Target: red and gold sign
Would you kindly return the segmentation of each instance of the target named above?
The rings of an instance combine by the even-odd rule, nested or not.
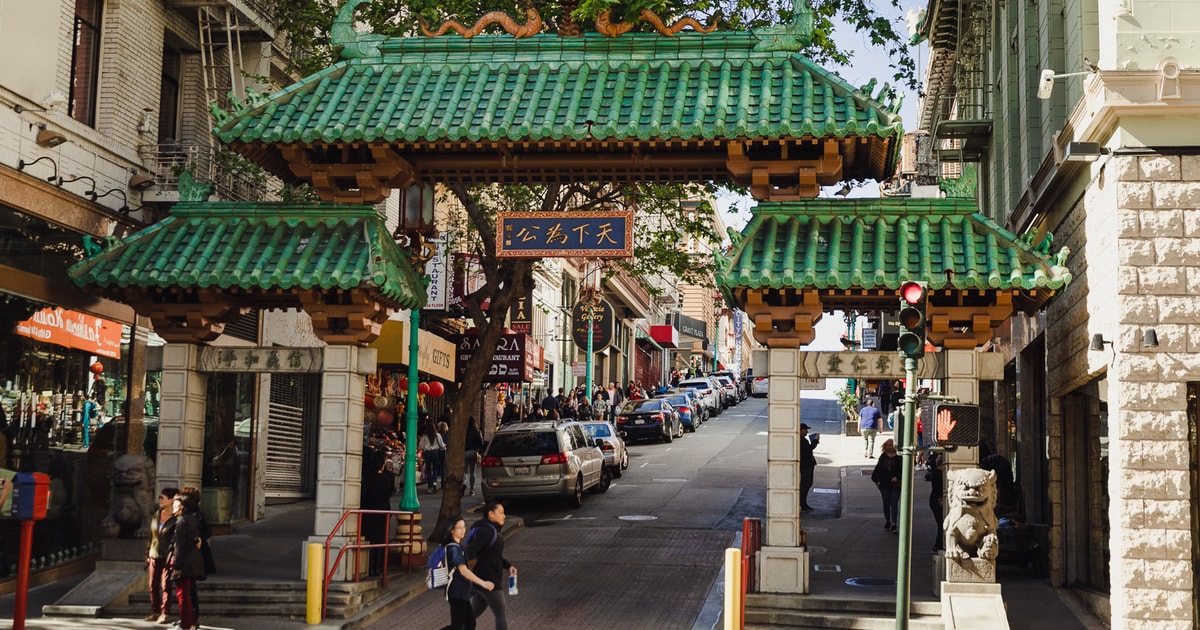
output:
[[[91,315],[59,308],[45,308],[28,319],[18,323],[16,329],[17,334],[40,341],[116,359],[120,358],[120,348],[122,333],[122,325]]]

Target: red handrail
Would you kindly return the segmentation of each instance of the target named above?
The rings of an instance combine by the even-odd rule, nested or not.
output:
[[[393,517],[413,513],[406,511],[372,510],[352,509],[345,512],[325,540],[323,558],[323,577],[321,611],[322,620],[326,617],[327,611],[328,590],[334,574],[337,570],[341,560],[346,551],[351,549],[404,548],[412,547],[410,542],[371,543],[367,544],[360,543],[361,529],[361,516],[365,514],[380,514],[388,516],[387,531],[390,537],[393,531]],[[332,568],[329,567],[329,552],[332,540],[342,528],[348,517],[353,514],[357,515],[357,525],[354,543],[345,545],[340,549],[335,560]],[[382,578],[382,586],[386,588],[387,580],[388,560],[385,556]],[[358,581],[359,569],[357,556],[355,556],[354,582]]]

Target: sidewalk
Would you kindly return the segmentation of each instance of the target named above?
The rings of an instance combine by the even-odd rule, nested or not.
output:
[[[898,536],[885,531],[881,496],[869,477],[877,460],[864,458],[865,444],[863,437],[841,435],[841,414],[833,400],[803,399],[801,419],[822,436],[815,453],[818,461],[814,488],[808,502],[816,509],[805,515],[802,522],[812,555],[810,595],[840,599],[896,601]],[[1033,577],[1032,571],[1003,563],[996,568],[1011,628],[1024,630],[1049,629],[1057,630],[1096,629],[1105,627],[1046,579]],[[933,545],[937,530],[929,504],[930,485],[921,469],[914,471],[910,589],[910,602],[937,601],[933,593]],[[876,457],[884,440],[894,438],[891,431],[883,431],[876,439]]]

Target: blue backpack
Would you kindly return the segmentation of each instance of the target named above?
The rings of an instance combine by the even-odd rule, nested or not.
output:
[[[484,524],[478,524],[470,529],[464,539],[463,544],[468,551],[467,556],[468,556],[467,567],[473,570],[479,558],[470,557],[469,549],[476,533],[483,528]],[[487,546],[488,548],[495,543],[498,537],[497,526],[487,523],[488,529],[491,530],[492,536]]]
[[[436,548],[430,553],[427,565],[426,585],[428,589],[441,589],[446,587],[450,580],[453,569],[447,566],[446,557],[447,553],[447,545],[456,543],[448,543],[445,545],[441,545]]]

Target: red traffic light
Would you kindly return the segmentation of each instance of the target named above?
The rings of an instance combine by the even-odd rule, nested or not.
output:
[[[900,297],[906,303],[912,305],[920,304],[925,299],[926,288],[922,283],[910,281],[903,283],[900,287]]]

